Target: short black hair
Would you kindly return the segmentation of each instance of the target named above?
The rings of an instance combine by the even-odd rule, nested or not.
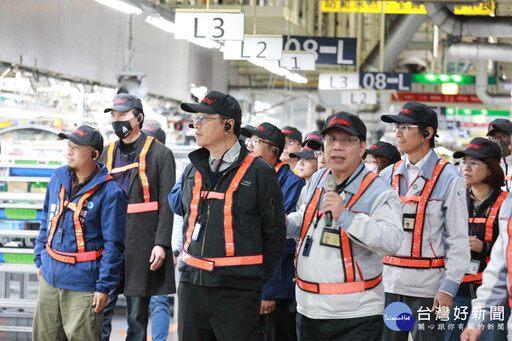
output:
[[[139,128],[142,129],[145,116],[145,115],[142,110],[141,110],[137,108],[132,108],[131,110],[134,115],[137,118],[141,113],[142,115],[142,119],[139,124]]]

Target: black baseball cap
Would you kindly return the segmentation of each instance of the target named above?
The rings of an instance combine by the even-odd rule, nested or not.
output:
[[[436,112],[430,107],[422,103],[416,102],[407,102],[399,112],[398,115],[382,115],[381,118],[382,121],[388,123],[400,123],[421,124],[434,129],[434,132],[437,132],[438,125],[438,121]]]
[[[165,144],[166,138],[166,134],[163,129],[161,129],[160,125],[156,123],[150,123],[146,125],[141,129],[141,130],[145,132],[148,135],[154,137],[158,140],[163,144]]]
[[[237,123],[241,124],[241,108],[237,100],[231,96],[218,91],[210,91],[202,100],[200,103],[181,103],[180,108],[187,112],[194,113],[217,114],[230,118],[233,118]]]
[[[285,140],[285,136],[279,128],[268,122],[264,122],[259,125],[253,129],[248,128],[247,126],[241,129],[242,135],[249,137],[253,135],[270,140],[274,143],[276,147],[278,147],[281,152],[284,150]]]
[[[380,156],[385,157],[393,163],[395,163],[401,160],[401,156],[396,147],[391,144],[382,141],[378,141],[367,149],[366,153],[377,156]]]
[[[499,131],[508,134],[512,133],[512,123],[510,120],[506,119],[495,119],[489,123],[487,135],[488,136],[497,131]]]
[[[281,130],[285,135],[292,139],[299,140],[297,141],[302,142],[302,135],[300,131],[296,128],[291,126],[286,126],[281,129]]]
[[[91,146],[101,154],[103,150],[103,138],[99,131],[91,127],[86,125],[82,125],[71,133],[62,132],[57,135],[62,139],[68,139],[74,143],[78,145]]]
[[[316,159],[316,157],[314,152],[315,151],[307,147],[304,147],[301,151],[288,154],[290,155],[288,156],[295,158],[312,159]]]
[[[472,139],[464,151],[458,151],[453,154],[453,158],[461,158],[466,155],[480,159],[490,157],[495,159],[500,160],[501,156],[501,151],[499,146],[497,143],[482,137],[477,137]]]
[[[143,108],[141,100],[137,97],[133,95],[126,93],[119,93],[114,97],[112,106],[104,110],[105,113],[109,112],[113,110],[121,112],[125,112],[130,110],[134,108],[139,109],[143,113]]]
[[[306,146],[314,150],[318,150],[321,148],[322,144],[322,139],[321,132],[319,131],[312,131],[307,134],[302,143],[301,146],[304,147]]]
[[[338,112],[328,117],[325,122],[323,130],[322,129],[321,134],[325,136],[328,129],[335,128],[339,128],[344,130],[351,135],[358,136],[366,139],[366,134],[367,130],[365,125],[360,118],[356,115],[345,112]]]

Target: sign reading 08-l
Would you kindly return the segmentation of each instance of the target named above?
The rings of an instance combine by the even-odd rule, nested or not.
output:
[[[290,38],[285,37],[283,49],[288,50],[306,51],[313,52],[315,56],[315,60],[316,64],[347,65],[356,65],[356,48],[357,38],[338,38],[320,37],[298,36],[290,36]]]
[[[177,12],[175,16],[175,25],[177,28],[175,35],[175,39],[199,39],[222,40],[237,40],[242,41],[244,38],[244,13],[216,12]]]

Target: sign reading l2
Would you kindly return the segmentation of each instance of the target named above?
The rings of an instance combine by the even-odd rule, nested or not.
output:
[[[283,50],[310,51],[315,55],[315,60],[316,64],[345,65],[356,65],[356,50],[357,38],[340,38],[320,37],[298,36],[290,36],[289,40],[284,35]]]

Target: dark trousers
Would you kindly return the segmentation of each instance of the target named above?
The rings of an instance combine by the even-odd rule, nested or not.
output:
[[[261,292],[235,288],[217,287],[207,287],[181,282],[178,289],[178,310],[178,334],[181,341],[256,341],[259,321],[259,313],[261,301]]]
[[[296,316],[296,305],[294,300],[290,299],[275,299],[275,309],[272,313],[261,315],[260,318],[262,333],[259,340],[272,341],[293,341],[297,340],[296,331],[296,325],[295,320]]]
[[[149,310],[149,305],[151,297],[136,297],[126,296],[127,308],[127,317],[128,327],[126,341],[147,341],[147,330]]]
[[[382,315],[375,315],[366,317],[343,319],[311,319],[297,312],[297,335],[299,341],[380,341],[383,322]]]
[[[394,302],[403,302],[411,309],[415,322],[413,329],[410,332],[415,341],[439,341],[444,339],[445,327],[445,321],[436,318],[435,312],[433,313],[427,313],[426,310],[430,310],[432,308],[434,299],[408,296],[390,293],[385,293],[385,307]],[[388,341],[407,341],[409,332],[405,331],[394,331],[388,328],[384,324],[383,329],[383,340]],[[418,320],[418,312],[421,308],[421,321]]]
[[[114,310],[118,297],[118,295],[122,293],[123,287],[120,286],[109,294],[108,300],[104,309],[104,316],[102,330],[102,341],[110,341],[111,330],[112,326],[111,327],[112,319],[114,314]]]

